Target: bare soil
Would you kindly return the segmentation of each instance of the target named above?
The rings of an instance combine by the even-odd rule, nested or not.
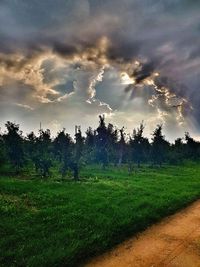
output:
[[[85,267],[200,267],[200,199],[187,208],[165,219],[149,228],[145,231],[119,245],[111,251],[91,260]]]

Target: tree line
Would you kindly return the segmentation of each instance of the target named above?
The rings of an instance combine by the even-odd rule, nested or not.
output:
[[[57,167],[63,179],[69,171],[71,172],[75,180],[79,180],[79,172],[82,165],[100,164],[104,169],[110,164],[120,167],[123,164],[127,164],[130,173],[134,166],[140,167],[143,164],[150,164],[154,166],[161,166],[165,163],[172,164],[176,164],[181,163],[184,159],[197,161],[200,157],[200,142],[195,141],[187,132],[184,138],[177,138],[173,144],[167,141],[162,132],[162,125],[158,125],[153,132],[150,140],[143,135],[144,131],[144,125],[142,122],[139,127],[133,130],[132,134],[126,135],[124,127],[119,129],[110,123],[106,124],[104,115],[99,115],[99,126],[94,131],[90,126],[86,132],[84,137],[80,126],[76,126],[74,140],[64,129],[57,133],[56,137],[52,139],[50,129],[45,130],[40,129],[37,136],[32,132],[24,136],[18,125],[9,121],[5,124],[6,128],[6,132],[0,134],[0,167],[9,163],[17,174],[28,165],[33,167],[36,173],[45,178],[49,176],[52,167]]]

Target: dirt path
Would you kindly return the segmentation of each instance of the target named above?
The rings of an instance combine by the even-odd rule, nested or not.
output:
[[[84,267],[200,267],[200,199],[187,208],[165,219],[159,223],[151,227],[137,236],[121,244],[108,253],[94,259]]]

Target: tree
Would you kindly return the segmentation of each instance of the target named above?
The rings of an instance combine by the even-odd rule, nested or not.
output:
[[[105,118],[104,114],[102,117],[101,115],[99,116],[100,122],[99,120],[99,125],[96,131],[97,131],[96,142],[96,156],[97,162],[101,163],[104,169],[108,164],[108,146],[107,129],[105,123]]]
[[[153,133],[152,143],[151,152],[151,157],[153,164],[153,165],[158,164],[160,167],[166,159],[167,157],[169,146],[169,142],[166,141],[164,136],[162,134],[162,125],[157,125],[157,126]]]
[[[53,143],[54,143],[54,152],[55,154],[58,158],[61,163],[61,166],[60,171],[63,177],[65,176],[68,170],[72,171],[73,173],[74,180],[78,180],[79,179],[79,175],[80,161],[82,156],[84,143],[84,139],[82,136],[82,134],[80,126],[76,126],[75,129],[75,145],[73,142],[69,134],[65,133],[65,129],[64,129],[60,132],[58,134]]]
[[[3,136],[0,132],[0,168],[6,161],[6,149],[4,139],[3,140]]]
[[[174,143],[174,144],[171,145],[169,151],[169,163],[172,164],[177,164],[179,163],[184,159],[185,155],[185,146],[186,146],[183,142],[182,138],[177,138]]]
[[[81,128],[80,126],[76,126],[75,129],[75,160],[78,164],[79,163],[83,152],[84,141],[84,137],[82,135]]]
[[[62,161],[70,158],[71,156],[72,144],[73,142],[69,134],[67,133],[65,133],[65,129],[63,129],[63,130],[59,132],[56,138],[54,139],[53,144],[53,149],[55,157],[57,158],[59,162],[63,162]]]
[[[186,147],[186,155],[185,155],[187,159],[195,160],[199,159],[200,155],[200,143],[196,141],[192,138],[188,132],[185,133]]]
[[[121,165],[123,161],[123,158],[125,153],[126,145],[125,138],[124,127],[123,127],[119,130],[120,134],[120,139],[118,143],[118,166],[122,166]]]
[[[30,132],[28,135],[27,133],[26,142],[27,140],[26,149],[27,154],[32,160],[36,149],[34,148],[36,148],[36,144],[37,138],[34,133],[35,132]]]
[[[117,147],[118,135],[118,131],[114,126],[113,124],[109,123],[106,129],[107,129],[106,133],[107,147],[107,153],[108,157],[107,159],[108,163],[111,162],[115,162],[113,163],[117,164],[117,158],[118,160],[117,153]]]
[[[49,129],[48,129],[45,131],[41,130],[39,130],[39,137],[36,138],[36,145],[35,143],[36,148],[35,153],[33,159],[33,161],[35,165],[36,170],[41,176],[45,178],[50,175],[50,166],[51,168],[53,164],[52,159],[52,155],[51,138],[51,134]]]
[[[91,127],[89,127],[86,132],[85,144],[84,151],[84,157],[87,164],[92,163],[96,162],[95,161],[95,149],[96,135],[96,131],[93,131]]]
[[[53,143],[54,147],[54,154],[61,164],[61,166],[60,171],[63,178],[65,178],[64,177],[69,169],[70,169],[70,163],[72,159],[73,142],[72,139],[68,133],[65,133],[65,129],[63,129],[63,130],[59,132]]]
[[[25,163],[23,145],[23,140],[22,133],[19,129],[19,125],[8,121],[5,125],[7,129],[7,133],[5,135],[4,133],[3,139],[5,142],[7,154],[10,162],[13,166],[16,172],[20,172],[18,171],[23,167]]]
[[[131,138],[130,139],[129,143],[131,147],[132,155],[132,160],[136,163],[139,168],[141,164],[141,163],[146,161],[149,153],[149,149],[150,147],[148,139],[143,137],[144,125],[142,122],[137,130],[135,129],[133,130],[133,134]]]
[[[74,175],[74,179],[76,180],[80,179],[79,178],[80,160],[82,156],[84,144],[84,137],[82,135],[81,128],[80,126],[76,126],[75,129],[75,142],[74,155],[74,159],[75,160],[71,161],[70,167],[73,171]]]

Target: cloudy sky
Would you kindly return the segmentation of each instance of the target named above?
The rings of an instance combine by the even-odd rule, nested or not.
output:
[[[75,124],[82,125],[84,131],[89,125],[96,127],[98,123],[98,115],[105,113],[106,120],[120,127],[125,126],[128,133],[143,120],[146,126],[146,135],[149,135],[158,123],[163,123],[165,133],[169,140],[183,135],[185,131],[189,131],[195,138],[200,138],[200,95],[199,91],[200,69],[200,2],[196,0],[67,0],[0,0],[0,128],[8,120],[14,121],[20,124],[25,133],[33,130],[37,131],[41,121],[43,128],[50,128],[54,134],[64,127],[73,135]]]

